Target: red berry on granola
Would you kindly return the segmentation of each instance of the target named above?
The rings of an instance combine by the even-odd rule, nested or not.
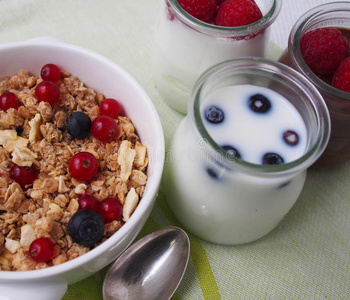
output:
[[[121,112],[121,106],[118,101],[112,98],[108,98],[104,100],[103,100],[100,105],[99,107],[99,111],[101,115],[107,115],[115,119],[117,119]]]
[[[348,57],[341,63],[339,67],[333,75],[332,86],[340,90],[350,93],[350,57]]]
[[[340,30],[333,28],[329,28],[318,28],[308,32],[303,35],[300,42],[300,48],[303,59],[312,72],[321,75],[331,75],[338,68],[340,64],[349,54],[349,45],[346,38],[341,34]]]
[[[60,90],[58,86],[54,83],[50,81],[43,81],[39,83],[35,89],[35,94],[37,98],[40,102],[43,101],[47,102],[53,105],[60,99]]]
[[[102,115],[98,117],[92,122],[91,128],[91,132],[92,134],[97,140],[105,142],[118,139],[120,135],[121,131],[116,121],[116,120],[109,116],[103,115]]]
[[[59,67],[57,65],[53,64],[47,64],[43,66],[43,67],[40,74],[42,79],[45,80],[52,81],[50,82],[57,83],[60,79],[61,75],[61,71]]]
[[[33,184],[34,180],[38,178],[38,172],[37,168],[33,165],[31,167],[27,166],[19,166],[15,164],[11,167],[10,174],[10,178],[17,182],[22,188],[24,188],[28,186]]]
[[[219,26],[232,27],[242,26],[247,25],[253,23],[257,21],[263,17],[262,13],[260,9],[254,0],[227,0],[222,3],[218,9],[217,14],[215,20],[215,24]]]
[[[122,216],[122,213],[123,207],[119,200],[115,198],[111,197],[107,197],[109,198],[106,198],[100,202],[99,213],[101,216],[105,224],[111,222],[115,220],[120,220]]]
[[[217,7],[216,0],[178,0],[179,5],[188,13],[194,17],[204,22],[208,22],[212,20],[216,12]]]
[[[0,97],[0,109],[1,109],[6,112],[9,108],[13,108],[17,110],[20,105],[20,103],[15,94],[11,92],[4,92]]]
[[[40,262],[46,262],[50,260],[54,257],[55,251],[54,245],[53,241],[49,238],[38,238],[31,243],[29,249],[29,253],[30,255],[35,261]]]
[[[99,211],[99,206],[100,202],[94,197],[93,196],[88,194],[85,194],[81,196],[78,201],[79,206],[79,210],[85,209],[89,209],[93,210],[97,212]]]
[[[98,162],[94,155],[88,152],[79,152],[72,157],[69,164],[69,172],[72,177],[79,180],[83,181],[87,181],[93,178],[96,174],[98,170]]]

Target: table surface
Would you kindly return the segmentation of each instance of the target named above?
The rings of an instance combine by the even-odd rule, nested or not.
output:
[[[306,184],[298,201],[278,227],[265,237],[253,243],[237,246],[225,246],[212,244],[198,239],[189,233],[191,244],[191,255],[186,273],[173,299],[350,299],[350,188],[349,184],[350,164],[345,164],[336,168],[308,172]],[[0,43],[20,41],[43,36],[54,36],[66,42],[88,48],[105,56],[117,63],[135,77],[151,98],[161,118],[167,147],[175,129],[184,116],[168,107],[158,93],[150,76],[154,29],[164,0],[103,0],[99,1],[85,0],[0,0]],[[336,1],[314,0],[282,0],[283,4],[281,14],[272,26],[271,40],[277,45],[271,44],[268,55],[273,58],[277,58],[281,50],[286,47],[289,30],[302,13],[319,4]],[[102,299],[102,284],[106,268],[94,275],[69,287],[63,299]],[[149,219],[139,235],[142,236],[158,228],[170,225],[181,226],[171,213],[161,187],[157,201]]]

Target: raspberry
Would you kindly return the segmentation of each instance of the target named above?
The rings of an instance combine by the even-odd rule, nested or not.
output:
[[[337,28],[318,28],[308,32],[301,37],[300,46],[302,56],[308,66],[315,74],[322,75],[331,75],[337,69],[340,64],[349,54],[349,45],[346,39]]]
[[[210,22],[213,18],[216,12],[217,4],[216,5],[216,0],[178,0],[179,5],[188,13],[194,17],[204,22]]]
[[[219,26],[231,27],[242,26],[250,24],[255,22],[262,18],[263,16],[261,11],[257,5],[254,0],[227,0],[222,3],[218,10],[216,15],[215,24]]]
[[[333,75],[332,86],[340,90],[350,93],[350,57],[348,57],[341,63],[339,67]]]

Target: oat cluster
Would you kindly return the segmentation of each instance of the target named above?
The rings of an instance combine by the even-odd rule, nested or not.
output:
[[[46,102],[38,102],[35,96],[35,87],[42,79],[24,71],[0,81],[0,94],[9,91],[15,93],[22,104],[17,110],[11,108],[6,112],[0,110],[0,270],[19,271],[40,269],[63,263],[86,253],[91,249],[73,242],[68,233],[67,226],[71,216],[79,209],[78,200],[80,195],[87,193],[101,200],[107,197],[118,197],[123,206],[123,220],[106,223],[102,242],[115,233],[129,218],[143,195],[147,179],[146,171],[148,163],[147,150],[140,140],[130,119],[120,115],[117,121],[121,129],[121,135],[118,140],[109,142],[100,142],[90,134],[84,139],[73,139],[65,129],[65,124],[68,117],[73,111],[84,111],[93,121],[99,114],[99,105],[105,98],[103,94],[98,93],[87,87],[75,76],[63,71],[59,85],[61,96],[59,103],[53,106]],[[68,167],[71,156],[82,151],[90,152],[97,158],[99,165],[99,173],[88,182],[80,182],[70,176]],[[32,241],[41,237],[50,237],[55,245],[55,257],[47,263],[34,261],[29,255],[28,250]],[[10,170],[13,164],[24,166],[35,165],[40,172],[32,186],[22,189],[20,185],[10,178]]]

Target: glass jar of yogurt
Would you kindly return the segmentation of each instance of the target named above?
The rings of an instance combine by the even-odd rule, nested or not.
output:
[[[350,93],[339,90],[330,85],[332,78],[324,76],[320,77],[313,73],[306,64],[302,56],[300,48],[300,42],[301,38],[305,33],[317,28],[329,27],[338,28],[350,43],[350,1],[338,2],[324,4],[316,7],[310,10],[300,17],[294,25],[289,35],[288,46],[280,61],[290,66],[305,76],[319,90],[327,104],[331,118],[332,129],[329,143],[324,153],[313,167],[328,167],[340,164],[350,159]]]
[[[178,111],[186,113],[188,100],[191,89],[199,75],[208,68],[220,62],[230,59],[243,56],[264,56],[268,47],[270,32],[270,25],[276,20],[281,8],[282,0],[255,0],[264,17],[256,22],[246,26],[232,27],[223,27],[205,23],[191,16],[178,4],[177,0],[164,0],[164,6],[156,29],[153,60],[153,74],[156,86],[165,102]]]
[[[303,187],[307,168],[314,163],[324,150],[328,141],[330,132],[330,120],[326,105],[320,94],[308,80],[294,70],[282,64],[262,58],[247,57],[230,60],[219,64],[206,71],[198,80],[193,88],[188,107],[188,113],[175,132],[167,155],[164,182],[164,187],[170,207],[180,222],[190,231],[202,239],[221,244],[238,244],[250,242],[261,238],[275,228],[295,203]]]

